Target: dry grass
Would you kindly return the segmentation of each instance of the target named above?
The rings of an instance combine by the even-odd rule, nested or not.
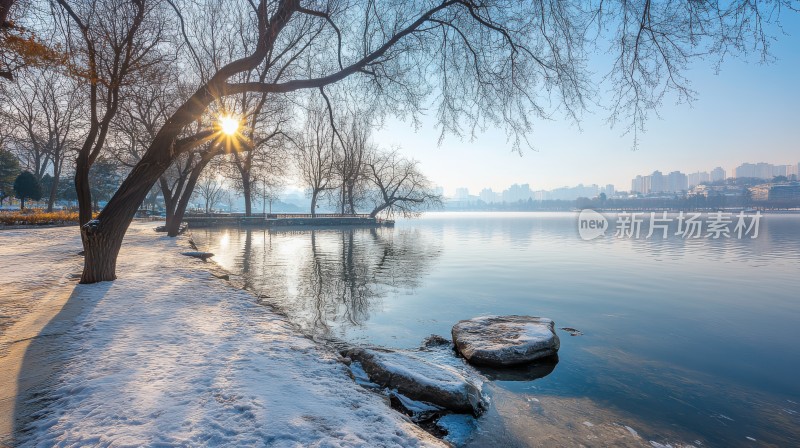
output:
[[[15,225],[49,225],[78,224],[79,215],[77,211],[64,211],[46,212],[39,210],[27,210],[23,211],[0,212],[0,225],[12,226]]]

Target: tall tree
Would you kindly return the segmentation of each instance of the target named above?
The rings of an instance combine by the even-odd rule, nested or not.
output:
[[[335,137],[329,119],[321,109],[312,107],[308,110],[305,124],[300,133],[295,139],[295,158],[298,175],[304,187],[308,189],[311,196],[310,212],[313,218],[316,214],[317,202],[324,193],[335,188],[333,177],[335,150],[334,151]]]
[[[85,83],[88,93],[87,105],[89,117],[86,134],[78,150],[75,171],[75,185],[79,206],[80,224],[85,225],[92,217],[92,200],[89,172],[92,165],[102,152],[113,121],[124,99],[120,96],[123,86],[135,81],[139,74],[163,58],[159,52],[165,40],[163,5],[159,2],[143,0],[86,0],[80,1],[54,0],[59,6],[55,17],[57,26],[63,30],[65,49],[71,65]],[[136,204],[137,209],[147,193]]]
[[[343,130],[337,132],[338,151],[335,153],[334,170],[339,186],[339,192],[336,202],[342,214],[355,214],[362,190],[363,185],[365,165],[370,151],[368,140],[369,136],[369,125],[364,119],[354,115],[344,126],[340,126]]]

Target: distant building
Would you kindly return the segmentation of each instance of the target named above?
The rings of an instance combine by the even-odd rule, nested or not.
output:
[[[456,188],[454,198],[458,200],[468,200],[469,198],[469,192],[468,188],[462,187],[458,188]]]
[[[772,176],[787,176],[789,175],[791,170],[791,166],[789,165],[774,165],[773,168],[772,172]]]
[[[778,166],[761,162],[756,164],[744,163],[735,169],[735,178],[757,178],[769,180],[778,175],[786,175],[786,165],[780,165]]]
[[[503,191],[502,196],[503,201],[507,202],[511,202],[526,201],[533,197],[533,193],[530,189],[529,184],[515,184]]]
[[[772,184],[768,193],[768,199],[771,201],[781,201],[800,200],[800,182],[790,182],[792,183],[778,184]]]
[[[654,171],[651,175],[647,176],[638,175],[631,181],[631,192],[637,192],[646,195],[656,193],[674,193],[688,190],[689,186],[688,178],[685,174],[678,171],[674,171],[665,176],[659,171]]]
[[[592,198],[598,196],[600,192],[599,186],[595,184],[587,185],[580,184],[574,187],[563,187],[552,190],[549,193],[549,199],[554,200],[574,200],[580,197]]]
[[[726,173],[724,169],[720,167],[717,167],[712,170],[710,174],[710,178],[711,182],[716,182],[725,180],[726,176]]]
[[[666,181],[663,175],[660,171],[656,170],[648,177],[650,178],[649,185],[649,193],[655,193],[662,192],[666,191]]]
[[[682,173],[678,171],[673,171],[666,176],[666,184],[663,192],[672,192],[674,193],[681,192],[688,190],[688,180],[686,174]]]
[[[645,179],[642,175],[638,175],[631,181],[631,193],[639,193],[646,194],[645,187]]]
[[[687,179],[688,183],[687,187],[689,188],[693,187],[702,183],[707,183],[711,181],[711,175],[707,172],[696,172],[687,175]]]
[[[495,192],[490,188],[483,188],[479,194],[479,199],[486,203],[492,203],[501,202],[501,198],[499,194]]]

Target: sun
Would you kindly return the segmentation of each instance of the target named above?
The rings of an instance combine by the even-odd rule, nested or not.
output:
[[[235,118],[231,116],[222,116],[219,121],[220,128],[223,133],[229,136],[233,136],[238,131],[239,127],[239,121]]]

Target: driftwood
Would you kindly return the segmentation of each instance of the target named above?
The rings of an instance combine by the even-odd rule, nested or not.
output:
[[[189,251],[191,252],[186,252],[180,253],[183,255],[201,259],[206,263],[207,259],[213,257],[214,255],[213,253],[197,251]]]

